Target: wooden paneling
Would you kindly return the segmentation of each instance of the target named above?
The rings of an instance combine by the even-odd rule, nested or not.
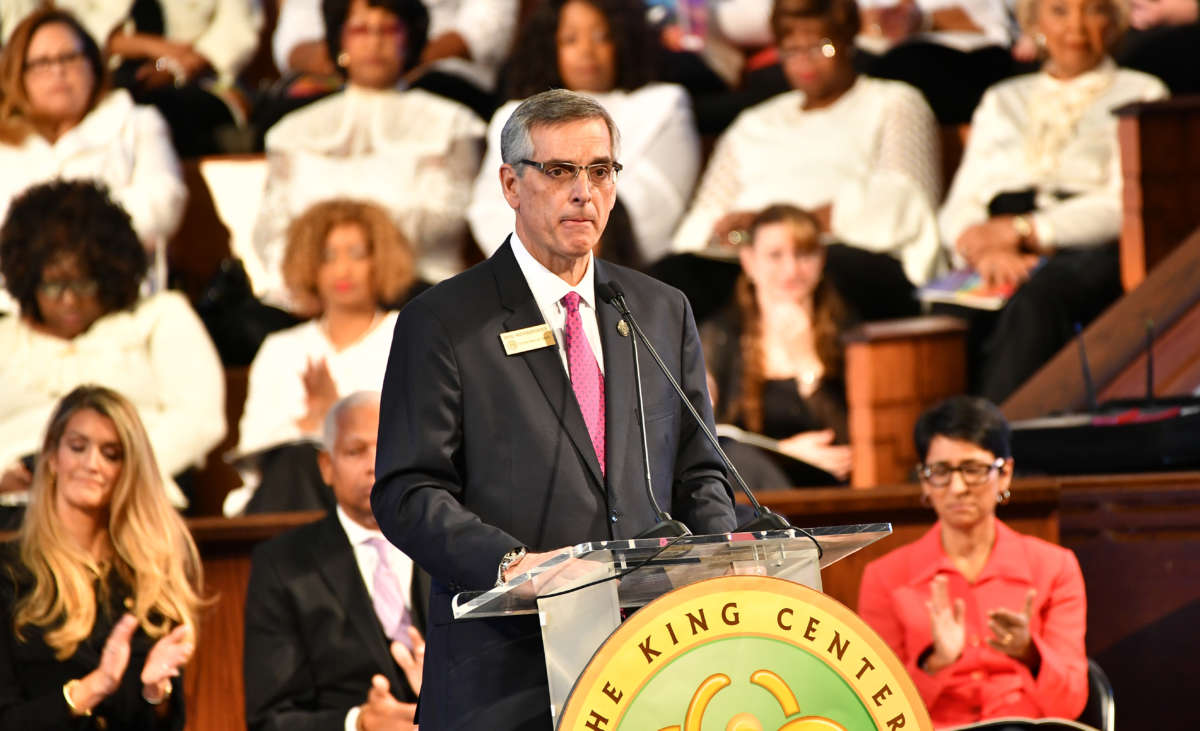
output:
[[[1165,330],[1158,330],[1153,344],[1154,376],[1153,395],[1160,396],[1185,395],[1194,392],[1200,383],[1200,305],[1197,305],[1178,319],[1175,324]],[[1112,381],[1100,391],[1099,398],[1101,402],[1111,399],[1138,398],[1146,396],[1146,381],[1147,359],[1144,351]]]
[[[846,381],[850,443],[853,449],[852,486],[861,487],[902,482],[908,478],[917,459],[912,441],[912,427],[921,411],[941,399],[964,391],[966,383],[965,324],[959,319],[947,317],[921,317],[865,324],[846,333]]]
[[[1123,180],[1123,212],[1121,238],[1121,276],[1126,291],[1131,291],[1143,281],[1148,273],[1200,224],[1200,97],[1183,97],[1169,100],[1128,105],[1117,111],[1120,116],[1118,127]]]

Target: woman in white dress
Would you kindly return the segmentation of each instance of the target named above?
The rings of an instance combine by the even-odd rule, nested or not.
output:
[[[971,313],[972,389],[999,404],[1072,338],[1076,324],[1085,325],[1121,294],[1116,246],[1122,219],[1122,183],[1115,108],[1127,103],[1165,98],[1168,90],[1159,80],[1144,73],[1117,68],[1107,53],[1127,24],[1122,0],[1024,0],[1019,9],[1025,32],[1038,39],[1045,58],[1041,71],[999,83],[987,92],[975,113],[967,148],[939,217],[943,239],[959,261],[974,268],[989,282],[1020,287],[998,315]]]
[[[231,493],[223,506],[227,515],[332,507],[332,496],[320,481],[314,446],[326,414],[339,397],[356,391],[380,389],[390,349],[396,314],[384,310],[408,294],[415,280],[412,249],[382,207],[370,203],[342,199],[315,204],[291,225],[282,274],[298,310],[314,319],[266,337],[251,366],[245,407],[239,429],[238,462],[245,486]]]
[[[263,202],[255,228],[254,243],[268,280],[255,286],[268,301],[292,309],[280,274],[288,224],[312,204],[334,197],[366,198],[384,207],[416,249],[418,274],[428,282],[437,282],[461,271],[468,234],[464,213],[481,155],[484,124],[466,107],[420,89],[403,90],[397,86],[406,70],[418,60],[428,16],[420,0],[355,0],[329,5],[344,8],[340,23],[329,22],[333,14],[327,13],[327,38],[330,54],[347,80],[346,89],[287,115],[266,136],[268,171]]]
[[[620,158],[628,161],[618,183],[618,202],[601,245],[605,257],[626,264],[650,264],[668,251],[672,232],[686,206],[699,171],[700,146],[689,99],[682,86],[651,82],[652,50],[643,17],[644,5],[634,0],[557,0],[543,4],[522,28],[509,70],[509,101],[494,114],[487,131],[488,149],[473,189],[468,218],[475,240],[488,256],[500,247],[513,228],[514,214],[501,193],[498,174],[501,163],[500,132],[521,99],[553,87],[588,93],[607,109],[621,131]]]

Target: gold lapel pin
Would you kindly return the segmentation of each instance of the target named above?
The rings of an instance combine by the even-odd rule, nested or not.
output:
[[[630,333],[629,327],[626,321],[623,319],[618,321],[616,328],[619,334],[624,337],[628,337]]]

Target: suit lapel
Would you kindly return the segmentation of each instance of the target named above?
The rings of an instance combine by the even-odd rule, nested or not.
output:
[[[616,323],[621,319],[614,306],[596,299],[597,321],[602,345],[605,375],[605,414],[607,473],[610,484],[617,485],[630,480],[640,479],[641,469],[640,434],[634,425],[636,418],[636,396],[630,338],[619,334]],[[608,282],[611,277],[608,265],[595,258],[595,283]],[[631,458],[639,467],[627,475],[626,469]]]
[[[527,364],[554,414],[587,466],[595,486],[603,492],[604,479],[582,413],[563,367],[557,347],[546,347],[507,357],[520,358]],[[511,312],[504,321],[504,330],[509,331],[546,323],[544,318],[521,271],[512,252],[510,238],[490,259],[496,279],[502,305]],[[496,347],[502,346],[497,332]]]
[[[354,555],[353,549],[335,513],[331,512],[321,523],[321,530],[317,539],[311,547],[311,558],[323,579],[329,586],[333,596],[339,600],[377,667],[381,668],[391,687],[396,688],[400,680],[395,662],[391,655],[388,640],[383,632]]]

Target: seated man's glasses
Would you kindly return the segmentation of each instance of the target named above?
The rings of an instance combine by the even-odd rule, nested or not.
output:
[[[553,182],[563,186],[571,185],[582,170],[586,170],[589,183],[599,188],[609,187],[615,184],[618,174],[624,167],[618,162],[605,162],[582,165],[561,161],[538,162],[527,159],[521,159],[518,163],[533,167],[538,170]]]
[[[991,463],[972,461],[967,461],[955,466],[945,462],[938,462],[918,465],[917,470],[921,479],[932,487],[944,488],[949,485],[955,472],[960,473],[964,484],[971,487],[981,486],[989,482],[1004,466],[1005,460],[998,458]]]

